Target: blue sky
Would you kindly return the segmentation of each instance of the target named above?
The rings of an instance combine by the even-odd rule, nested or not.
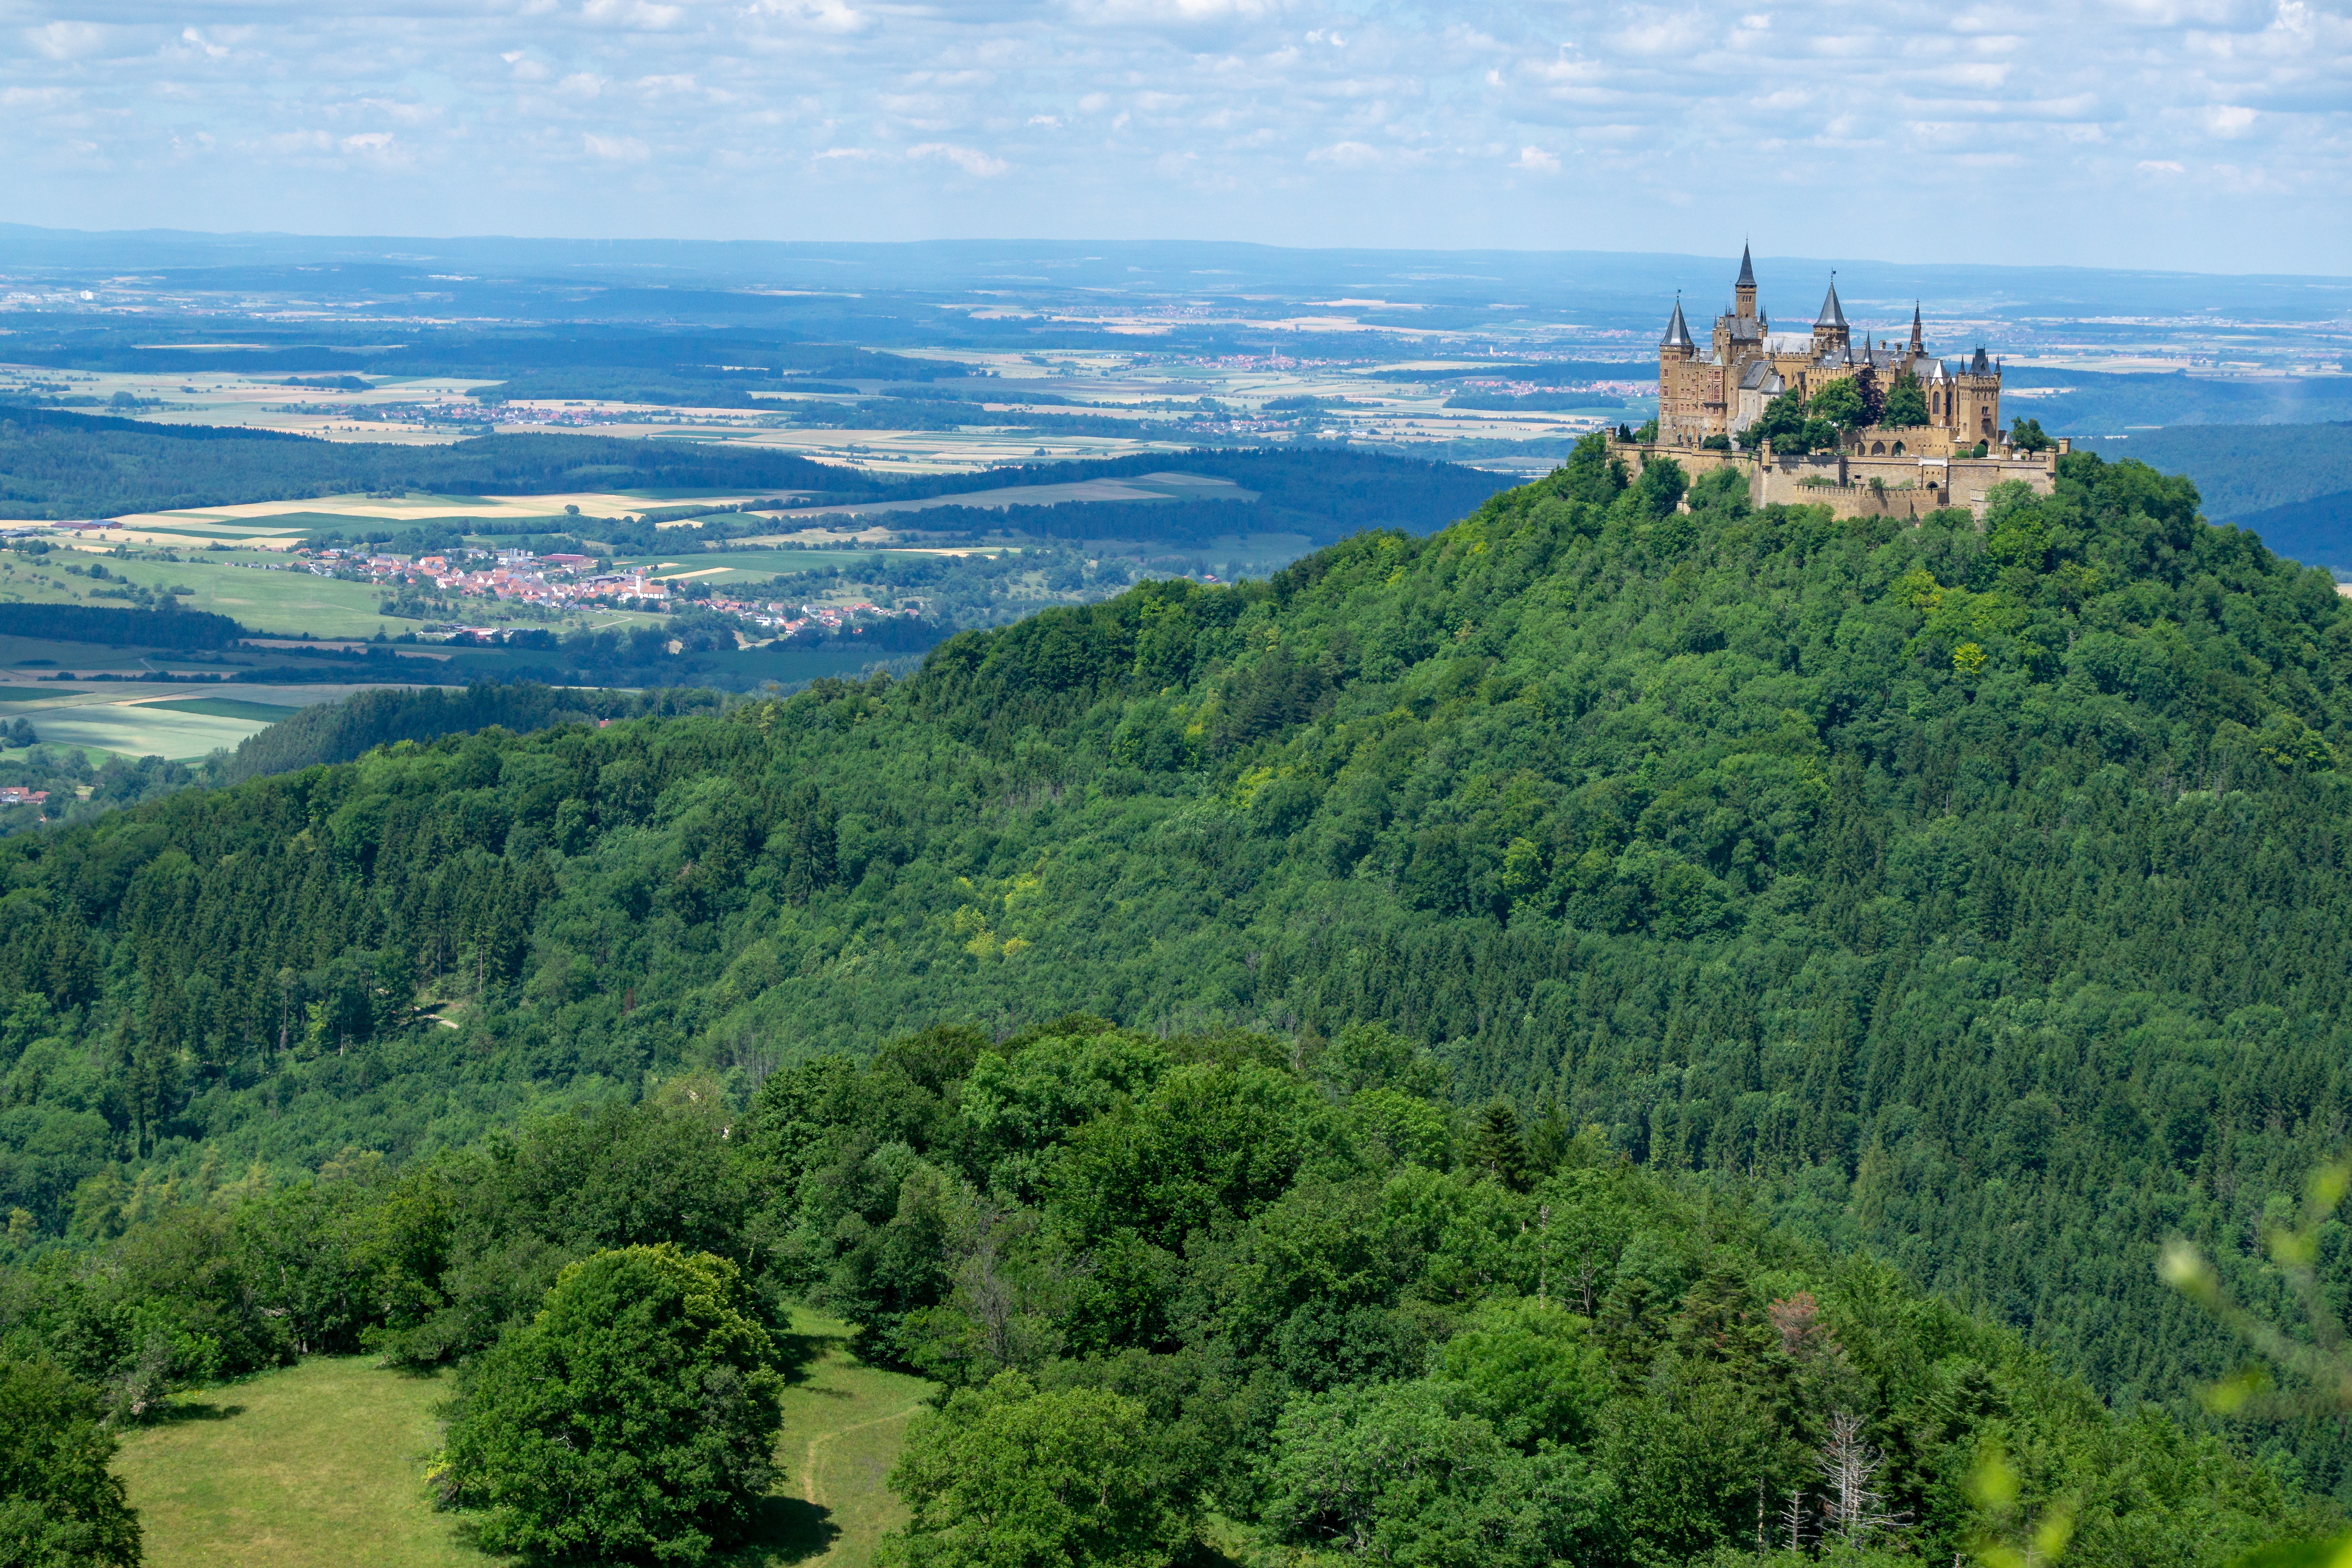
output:
[[[0,220],[71,227],[787,238],[996,237],[1233,238],[1284,244],[1722,251],[1749,235],[1760,251],[2238,271],[2352,273],[2352,25],[2345,0],[2077,0],[2066,5],[1488,3],[1379,5],[1307,0],[0,0]]]

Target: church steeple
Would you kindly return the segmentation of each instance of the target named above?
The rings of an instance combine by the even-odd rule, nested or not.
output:
[[[1757,307],[1758,288],[1748,247],[1744,242],[1740,266],[1735,285],[1735,312],[1742,318],[1756,318],[1759,315]]]
[[[1909,353],[1915,357],[1924,353],[1923,329],[1919,304],[1915,300],[1915,310],[1908,346]]]

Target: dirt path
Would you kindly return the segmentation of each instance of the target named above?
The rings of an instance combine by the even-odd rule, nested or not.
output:
[[[817,1485],[817,1464],[821,1446],[847,1434],[909,1417],[925,1408],[924,1403],[919,1402],[903,1410],[832,1431],[812,1436],[807,1445],[803,1467],[804,1500],[814,1505],[821,1505]]]

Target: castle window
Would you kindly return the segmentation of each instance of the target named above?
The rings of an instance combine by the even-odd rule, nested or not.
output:
[[[1880,442],[1874,442],[1871,448],[1871,456],[1885,455],[1886,450],[1884,441]]]
[[[1893,446],[1893,455],[1900,456],[1905,454],[1905,443],[1898,439]]]

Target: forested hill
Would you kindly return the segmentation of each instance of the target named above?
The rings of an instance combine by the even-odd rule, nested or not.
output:
[[[394,748],[349,765],[172,798],[84,828],[0,843],[0,979],[28,995],[7,1019],[5,1193],[32,1228],[95,1234],[253,1161],[310,1167],[352,1144],[399,1158],[546,1104],[594,1099],[697,1063],[748,1089],[776,1064],[948,1019],[1010,1028],[1076,1007],[1155,1030],[1251,1023],[1310,1042],[1372,1019],[1436,1049],[1460,1097],[1549,1110],[1640,1163],[1753,1195],[1792,1234],[1873,1246],[1965,1307],[2013,1323],[2115,1400],[2174,1399],[2235,1353],[2155,1281],[2155,1244],[2175,1230],[2205,1241],[2257,1301],[2277,1288],[2251,1258],[2263,1218],[2345,1133],[2352,886],[2346,861],[2352,622],[2327,582],[2198,518],[2195,490],[2136,464],[2066,458],[2055,498],[2000,492],[1983,530],[1954,512],[1909,527],[1748,505],[1728,475],[1682,496],[1667,465],[1625,489],[1597,447],[1431,539],[1366,533],[1237,589],[1167,583],[942,645],[908,682],[834,685],[727,714]],[[2326,1491],[2344,1482],[2336,1437],[2293,1431],[2283,1469]]]

